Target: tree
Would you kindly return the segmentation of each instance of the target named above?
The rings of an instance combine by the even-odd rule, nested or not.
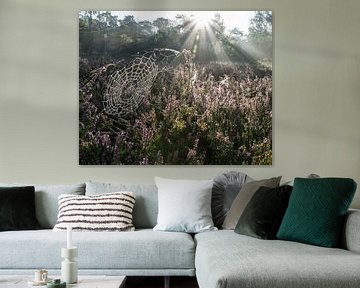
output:
[[[264,58],[272,59],[272,11],[257,11],[254,17],[250,21],[249,31],[248,38],[248,42],[252,45],[257,49],[261,57]]]
[[[242,42],[244,39],[244,35],[243,30],[242,32],[239,28],[235,27],[236,28],[231,29],[229,35],[231,39],[233,39],[234,42]]]
[[[86,53],[89,55],[92,55],[93,51],[94,42],[94,38],[92,33],[93,29],[93,16],[97,15],[100,11],[81,11],[79,15],[79,30],[84,33],[80,33],[80,42],[81,52]],[[84,48],[87,47],[87,49]]]
[[[261,34],[268,35],[272,33],[272,12],[270,11],[257,11],[255,15],[250,21],[250,25],[249,30],[250,34]]]
[[[159,17],[153,21],[153,27],[154,25],[156,31],[155,36],[155,46],[158,47],[177,48],[179,39],[178,30],[176,26],[174,21],[161,17]]]
[[[225,27],[223,19],[221,17],[220,13],[215,13],[214,18],[212,20],[212,25],[211,25],[218,34],[223,34],[225,31]]]
[[[80,18],[85,22],[89,32],[92,32],[93,30],[93,16],[95,16],[101,12],[98,11],[83,11],[83,15],[81,12],[80,14]]]
[[[153,25],[159,30],[160,30],[164,31],[168,29],[171,25],[172,24],[170,20],[162,17],[160,17],[158,18],[153,21]]]
[[[99,12],[97,16],[98,24],[99,27],[97,27],[101,30],[108,28],[116,28],[118,20],[117,21],[117,16],[113,16],[110,12]]]

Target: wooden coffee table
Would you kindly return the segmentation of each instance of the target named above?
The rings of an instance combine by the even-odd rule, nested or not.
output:
[[[80,275],[78,278],[78,284],[67,284],[67,288],[124,288],[125,286],[126,276],[94,276]],[[8,276],[4,276],[0,275],[0,288],[22,288],[26,287],[43,288],[47,286],[34,286],[28,285],[28,282],[33,280],[33,276],[14,276],[16,275]],[[50,275],[51,280],[57,277],[53,277]]]

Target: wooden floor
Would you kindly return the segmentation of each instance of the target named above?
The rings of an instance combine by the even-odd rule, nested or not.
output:
[[[137,287],[146,288],[163,288],[164,286],[164,277],[136,277],[128,276],[126,282],[126,288],[133,288]],[[195,277],[171,277],[170,280],[170,287],[173,288],[198,288],[197,282]]]

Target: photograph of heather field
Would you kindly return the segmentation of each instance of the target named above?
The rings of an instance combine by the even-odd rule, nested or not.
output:
[[[79,165],[272,165],[272,11],[80,11],[79,16]]]

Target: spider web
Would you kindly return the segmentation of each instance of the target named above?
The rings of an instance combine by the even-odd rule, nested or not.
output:
[[[190,52],[185,50],[181,53],[175,50],[163,48],[164,49],[155,49],[136,56],[129,64],[114,72],[110,77],[107,86],[103,101],[104,111],[108,114],[117,116],[121,118],[137,110],[139,107],[149,95],[153,84],[159,72],[168,67],[168,65],[176,63],[175,59],[177,58],[181,61],[190,61]],[[178,57],[183,55],[186,57]]]

